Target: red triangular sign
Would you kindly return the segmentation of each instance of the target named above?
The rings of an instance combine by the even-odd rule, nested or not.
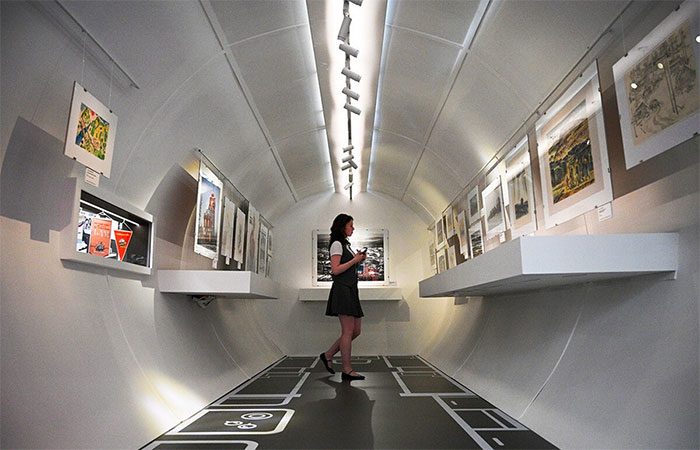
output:
[[[133,232],[128,230],[114,230],[115,237],[118,256],[120,261],[122,261],[131,239]]]

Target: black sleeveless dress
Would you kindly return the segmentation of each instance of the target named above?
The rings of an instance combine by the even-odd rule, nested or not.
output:
[[[333,281],[327,304],[326,315],[330,316],[347,315],[357,317],[363,317],[364,315],[360,304],[358,286],[357,265],[354,265],[339,275],[332,275]],[[352,260],[354,256],[347,245],[342,245],[343,251],[340,262],[342,264]]]

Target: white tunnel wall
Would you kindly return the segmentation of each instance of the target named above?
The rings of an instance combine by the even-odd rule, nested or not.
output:
[[[525,293],[479,298],[457,299],[439,337],[422,356],[495,405],[558,446],[584,448],[697,448],[699,443],[699,349],[698,220],[698,169],[695,165],[617,199],[613,203],[614,218],[600,223],[594,211],[542,234],[583,234],[679,232],[681,253],[677,280],[668,280],[664,274]]]

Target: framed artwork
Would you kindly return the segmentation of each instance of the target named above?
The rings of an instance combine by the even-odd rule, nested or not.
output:
[[[267,247],[268,229],[265,225],[261,223],[260,226],[259,241],[258,250],[259,248],[258,259],[258,264],[257,273],[266,276],[267,272]]]
[[[483,244],[481,224],[482,223],[478,222],[469,228],[469,234],[470,250],[472,257],[477,257],[483,253]]]
[[[460,248],[460,252],[465,256],[465,260],[469,258],[468,230],[467,225],[467,221],[465,211],[460,211],[457,217],[457,225],[458,237]]]
[[[467,197],[469,212],[469,223],[472,224],[480,220],[480,213],[481,207],[479,199],[479,195],[478,184],[469,192]]]
[[[273,231],[274,230],[270,229],[268,231],[268,247],[267,251],[269,255],[273,255]]]
[[[444,247],[446,241],[444,228],[443,227],[443,220],[441,216],[435,223],[435,239],[437,249]]]
[[[534,195],[532,181],[532,174],[528,149],[528,139],[526,135],[515,147],[505,159],[506,165],[505,178],[507,186],[509,200],[507,208],[511,229],[511,238],[533,233],[536,229],[536,225]]]
[[[74,81],[74,85],[64,150],[65,155],[72,158],[108,178],[110,174],[117,126],[117,116],[79,84]]]
[[[448,258],[448,264],[449,268],[453,268],[457,266],[456,251],[455,246],[449,246],[447,250]]]
[[[257,250],[258,236],[257,232],[259,228],[257,221],[258,214],[255,208],[251,205],[249,205],[247,220],[246,255],[246,261],[245,263],[247,271],[256,272],[257,266],[257,258],[258,254]]]
[[[446,251],[447,250],[443,249],[442,250],[438,250],[438,273],[446,272],[447,268],[447,258]]]
[[[504,204],[501,186],[501,177],[497,176],[482,192],[487,238],[491,238],[500,233],[505,231]]]
[[[452,210],[454,209],[450,206],[448,207],[443,216],[445,221],[445,238],[449,238],[455,235],[455,225]]]
[[[436,251],[434,242],[429,243],[429,252],[431,268],[436,269],[437,267],[436,255]]]
[[[389,283],[388,270],[388,229],[356,229],[350,239],[353,253],[359,248],[367,247],[367,257],[364,262],[357,266],[359,285],[385,285]],[[312,238],[313,246],[313,262],[312,285],[318,285],[331,284],[332,278],[330,271],[330,231],[314,230]]]
[[[234,242],[234,246],[233,259],[239,263],[239,268],[243,262],[245,242],[246,236],[245,232],[246,228],[247,220],[246,214],[239,208],[236,208],[235,237]]]
[[[543,199],[544,226],[548,228],[562,223],[612,200],[612,192],[602,111],[597,68],[594,61],[575,82],[536,123],[536,130]]]
[[[629,169],[691,138],[700,131],[700,47],[696,41],[696,36],[700,35],[700,2],[686,0],[613,66],[616,93],[619,109],[626,168]]]
[[[221,255],[226,258],[226,263],[228,264],[233,254],[234,225],[235,221],[236,205],[228,198],[224,197],[224,215],[222,227],[222,234]]]
[[[219,247],[221,215],[221,198],[223,183],[204,163],[200,161],[200,169],[196,210],[195,236],[194,251],[199,254],[211,259],[217,258]]]

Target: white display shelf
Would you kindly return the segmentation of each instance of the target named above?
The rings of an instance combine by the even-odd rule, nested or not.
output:
[[[249,271],[186,270],[158,270],[158,284],[160,292],[184,294],[194,296],[210,296],[243,299],[278,299],[279,285],[270,279]]]
[[[532,290],[541,288],[655,273],[669,273],[673,278],[678,268],[678,235],[673,233],[647,234],[573,235],[551,236],[524,236],[506,243],[476,258],[465,262],[451,269],[421,281],[419,287],[420,297],[475,296]]]
[[[361,301],[399,301],[403,300],[401,288],[389,286],[371,286],[365,287],[359,286],[359,296]],[[303,302],[326,302],[328,298],[330,290],[330,286],[318,286],[320,287],[303,288],[299,289],[299,300]]]

